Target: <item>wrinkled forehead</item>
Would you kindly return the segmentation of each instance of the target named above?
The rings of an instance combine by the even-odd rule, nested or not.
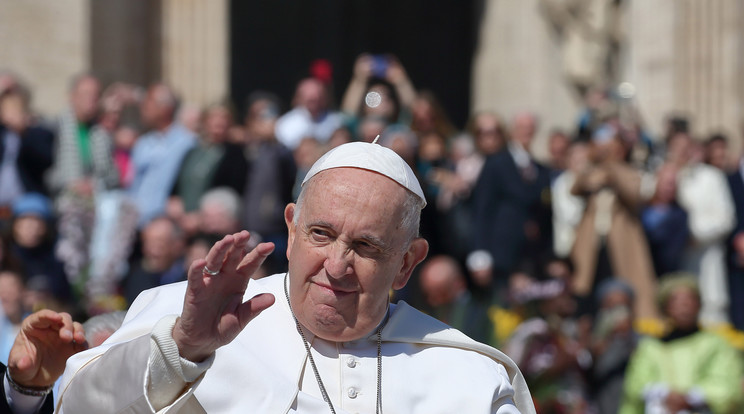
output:
[[[346,167],[341,167],[322,171],[308,181],[303,189],[304,194],[301,198],[300,207],[296,211],[298,222],[307,225],[321,224],[326,225],[352,238],[360,237],[376,239],[389,246],[397,246],[406,238],[407,232],[402,224],[409,196],[406,189],[396,182],[381,174],[361,169]]]

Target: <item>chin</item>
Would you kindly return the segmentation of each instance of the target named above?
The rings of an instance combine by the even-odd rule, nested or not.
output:
[[[343,317],[333,306],[323,304],[319,305],[316,305],[311,317],[308,328],[312,328],[315,334],[321,336],[325,337],[330,334],[336,334],[340,335],[347,327]]]

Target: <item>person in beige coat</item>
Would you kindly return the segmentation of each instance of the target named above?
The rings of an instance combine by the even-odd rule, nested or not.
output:
[[[592,163],[578,175],[571,192],[586,199],[586,209],[576,231],[576,238],[571,255],[575,268],[573,290],[579,297],[593,294],[596,277],[616,276],[628,282],[635,292],[637,298],[635,311],[639,318],[655,318],[657,314],[654,303],[656,280],[648,246],[639,217],[640,208],[653,189],[652,181],[624,161],[627,150],[614,127],[606,126],[599,129],[592,139],[590,151]]]

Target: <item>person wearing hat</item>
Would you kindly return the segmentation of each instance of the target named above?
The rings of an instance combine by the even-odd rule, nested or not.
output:
[[[56,299],[63,301],[70,299],[71,295],[71,289],[62,263],[55,254],[55,235],[53,222],[54,216],[51,201],[45,196],[39,193],[28,193],[15,200],[12,207],[12,213],[10,249],[13,255],[18,258],[22,265],[25,274],[29,280],[34,279],[48,288]]]
[[[320,158],[306,175],[298,201],[287,205],[284,213],[289,232],[287,253],[290,271],[256,280],[249,278],[275,246],[263,242],[246,254],[247,231],[227,236],[212,247],[205,259],[192,262],[187,281],[146,291],[133,304],[122,327],[103,345],[71,358],[61,382],[57,413],[99,412],[260,413],[396,412],[419,413],[535,413],[531,398],[519,369],[507,356],[410,307],[405,302],[389,303],[390,290],[403,288],[416,265],[425,258],[429,244],[417,235],[420,212],[426,202],[411,168],[393,151],[375,144],[357,142],[341,145]]]
[[[626,370],[624,399],[619,414],[650,413],[670,414],[679,413],[712,413],[719,414],[740,412],[742,396],[741,382],[744,369],[740,353],[722,338],[712,332],[698,329],[701,306],[700,290],[693,274],[675,273],[665,276],[661,281],[658,296],[659,306],[670,325],[668,333],[660,338],[642,338]]]

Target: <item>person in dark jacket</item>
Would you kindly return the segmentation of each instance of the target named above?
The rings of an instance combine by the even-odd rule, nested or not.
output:
[[[283,209],[286,204],[293,201],[292,191],[297,174],[297,167],[292,152],[275,138],[275,124],[279,113],[279,101],[274,95],[264,92],[255,92],[248,97],[246,120],[246,142],[242,149],[227,151],[215,175],[214,186],[227,186],[236,190],[243,198],[243,226],[255,236],[259,235],[261,240],[275,243],[276,249],[264,264],[268,274],[286,270],[287,260],[284,252],[287,245],[287,232],[283,216]]]
[[[487,158],[473,192],[475,243],[475,249],[488,251],[493,257],[493,268],[497,278],[501,279],[521,258],[529,255],[538,254],[552,242],[552,234],[544,234],[552,230],[550,208],[550,175],[548,169],[536,162],[529,153],[536,126],[536,118],[530,114],[520,114],[513,120],[512,134],[506,148]]]
[[[53,160],[53,145],[54,139],[51,131],[31,124],[28,108],[28,96],[20,90],[11,90],[0,95],[0,207],[4,207],[6,217],[0,217],[7,219],[10,207],[15,199],[28,192],[49,193],[44,179],[46,171],[51,167]]]

